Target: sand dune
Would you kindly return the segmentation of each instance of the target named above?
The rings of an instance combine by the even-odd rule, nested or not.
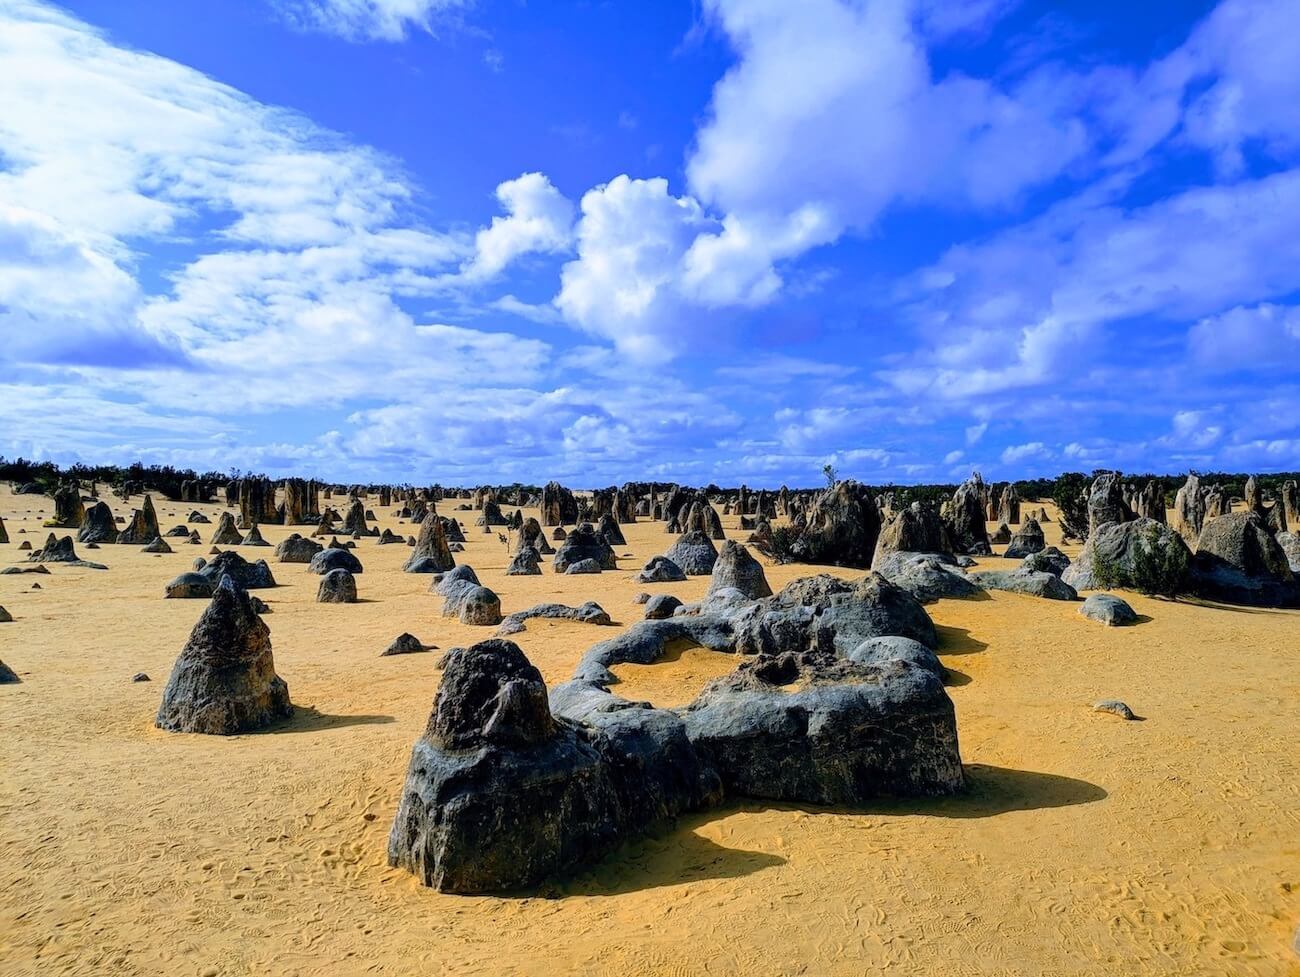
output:
[[[633,843],[589,871],[528,898],[442,896],[385,864],[385,843],[411,745],[427,718],[438,680],[438,653],[377,657],[402,630],[444,649],[491,633],[442,618],[427,576],[400,573],[408,548],[359,540],[361,604],[315,604],[317,577],[262,550],[282,586],[266,593],[276,665],[298,707],[294,719],[261,734],[224,738],[161,733],[152,724],[165,679],[204,602],[161,599],[163,585],[207,552],[212,526],[199,527],[206,543],[159,556],[108,544],[93,553],[108,571],[52,566],[50,576],[0,576],[0,601],[16,620],[0,626],[0,655],[24,680],[0,691],[0,974],[814,974],[1300,974],[1291,944],[1300,916],[1299,614],[1126,597],[1144,620],[1134,628],[1108,629],[1081,618],[1077,605],[1003,593],[934,605],[972,789],[964,797],[849,811],[748,803],[686,820],[668,834]],[[660,522],[626,526],[619,572],[581,576],[505,577],[508,554],[497,538],[468,525],[465,561],[500,595],[505,613],[543,601],[599,601],[621,625],[640,619],[639,590],[699,598],[709,581],[641,586],[632,572],[671,541]],[[620,694],[675,706],[728,665],[714,653],[687,651],[667,664],[620,667]],[[536,619],[515,639],[551,684],[565,679],[582,652],[612,629]],[[18,563],[20,541],[43,542],[50,499],[0,493],[11,542],[0,546],[0,564]],[[1124,698],[1145,720],[1128,724],[1088,709],[1098,697]],[[158,504],[163,529],[183,521],[192,505]],[[773,587],[810,572],[809,567],[767,567]],[[415,531],[373,504],[384,527]],[[262,526],[272,545],[292,530]]]

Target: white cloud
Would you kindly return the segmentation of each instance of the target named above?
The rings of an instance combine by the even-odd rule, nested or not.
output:
[[[1300,308],[1266,303],[1252,307],[1239,306],[1217,315],[1203,318],[1192,327],[1188,335],[1189,352],[1193,359],[1202,369],[1215,372],[1240,368],[1262,370],[1291,368],[1296,354],[1300,352]]]
[[[1001,461],[1005,464],[1014,464],[1030,459],[1040,459],[1050,457],[1050,452],[1043,442],[1036,441],[1017,445],[1009,446],[1001,452]]]
[[[462,10],[470,4],[470,0],[271,0],[292,26],[302,29],[330,33],[351,41],[402,41],[412,29],[433,33],[439,20]]]
[[[497,275],[516,259],[528,253],[554,253],[566,250],[571,246],[574,205],[556,189],[544,174],[533,172],[502,183],[497,187],[496,196],[507,213],[507,217],[494,217],[490,226],[479,231],[475,239],[475,256],[463,267],[462,276],[469,281],[480,281]]]
[[[577,231],[577,258],[563,266],[561,288],[555,302],[568,319],[594,335],[613,341],[619,349],[644,361],[663,361],[676,353],[679,339],[699,327],[685,315],[681,285],[683,260],[698,234],[714,225],[692,198],[671,196],[665,179],[635,180],[623,174],[583,195]]]

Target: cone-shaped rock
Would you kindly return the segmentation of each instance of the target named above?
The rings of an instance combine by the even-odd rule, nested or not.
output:
[[[236,525],[233,515],[229,512],[222,512],[219,518],[218,524],[211,541],[213,545],[238,545],[244,540]]]
[[[171,731],[226,735],[257,729],[292,714],[286,683],[275,674],[269,630],[257,615],[250,595],[228,578],[223,578],[181,652],[169,678],[156,719],[157,727]]]
[[[751,599],[770,597],[773,593],[765,577],[762,565],[751,555],[745,547],[732,540],[728,540],[724,544],[713,567],[709,589],[709,594],[725,588],[735,589]]]
[[[430,510],[423,520],[415,548],[403,568],[408,573],[439,573],[448,571],[455,566],[455,560],[451,553],[444,526],[440,517]]]
[[[117,544],[130,544],[145,545],[161,535],[160,529],[152,501],[151,496],[146,495],[141,508],[133,511],[132,520],[129,526],[118,535]]]

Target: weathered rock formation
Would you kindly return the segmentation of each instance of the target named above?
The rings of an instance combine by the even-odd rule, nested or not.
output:
[[[604,570],[615,570],[617,566],[615,554],[607,541],[590,523],[583,522],[572,530],[557,551],[553,559],[553,568],[555,573],[565,573],[572,564],[591,558]]]
[[[145,545],[161,534],[155,510],[150,495],[145,495],[141,508],[133,511],[131,522],[128,527],[117,535],[117,544],[128,544]]]
[[[275,673],[269,630],[257,615],[249,594],[227,577],[221,581],[178,657],[164,692],[155,725],[170,731],[228,735],[261,728],[292,713],[287,686]]]
[[[430,510],[421,524],[420,532],[413,550],[403,569],[410,573],[443,573],[455,567],[455,560],[452,555],[442,519],[434,512]]]
[[[744,547],[733,540],[728,540],[724,544],[714,564],[708,593],[712,594],[724,588],[734,589],[750,599],[772,597],[772,591],[766,579],[762,566]]]
[[[112,511],[103,500],[97,502],[87,510],[79,528],[77,540],[82,543],[113,543],[117,538],[118,532]]]

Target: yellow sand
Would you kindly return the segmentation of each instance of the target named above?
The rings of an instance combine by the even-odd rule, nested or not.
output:
[[[0,626],[0,655],[24,680],[0,689],[0,970],[9,974],[792,974],[1300,974],[1291,940],[1300,919],[1300,615],[1128,598],[1146,622],[1113,630],[1082,619],[1073,605],[1004,594],[930,608],[942,632],[971,792],[943,803],[881,803],[856,813],[747,802],[686,820],[665,836],[635,842],[578,878],[528,899],[441,896],[385,864],[385,843],[411,745],[425,723],[438,681],[437,654],[377,657],[401,630],[445,648],[489,635],[441,617],[426,577],[397,571],[409,550],[362,540],[359,605],[316,605],[317,579],[300,565],[272,565],[281,587],[266,593],[277,666],[298,709],[294,721],[266,733],[225,739],[157,732],[152,720],[171,665],[204,603],[161,599],[162,585],[210,548],[180,544],[166,557],[110,545],[80,553],[110,565],[108,572],[54,567],[50,576],[0,576],[0,601],[17,620]],[[623,625],[641,616],[631,599],[641,589],[698,598],[708,581],[641,587],[631,573],[671,541],[659,523],[630,525],[618,573],[505,578],[506,548],[468,523],[467,561],[512,611],[545,600],[597,600]],[[680,705],[720,669],[714,654],[690,651],[657,668],[621,668],[623,695]],[[517,640],[552,684],[565,679],[583,650],[612,631],[570,623],[531,622]],[[17,562],[22,539],[41,545],[50,500],[2,492],[0,506],[11,535],[0,562]],[[1126,723],[1087,708],[1098,697],[1123,697],[1146,721]],[[181,522],[191,505],[159,504],[163,530]],[[768,567],[775,588],[809,570]],[[381,525],[413,532],[381,510]],[[291,530],[262,527],[272,544]]]

